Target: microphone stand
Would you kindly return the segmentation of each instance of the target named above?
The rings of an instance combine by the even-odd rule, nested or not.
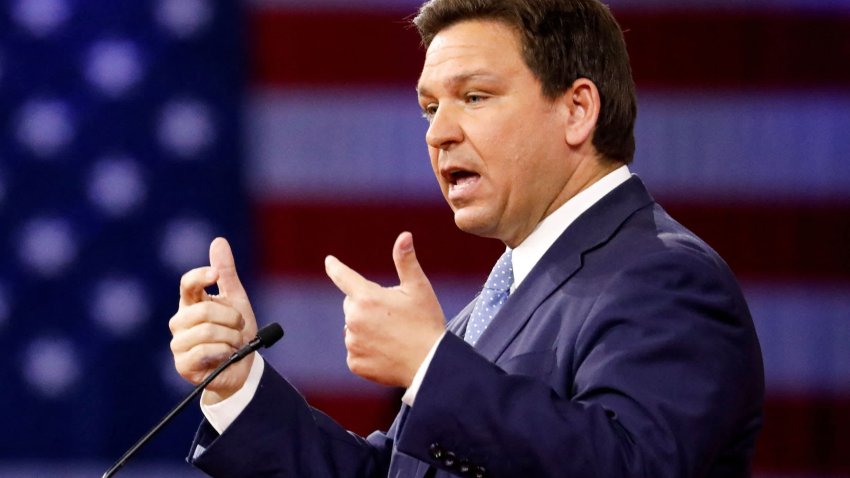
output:
[[[128,460],[140,449],[145,445],[168,423],[182,410],[211,382],[225,369],[261,347],[269,347],[283,335],[283,329],[276,323],[272,323],[259,331],[257,337],[232,355],[192,390],[190,394],[179,403],[134,445],[110,468],[103,474],[101,478],[110,478],[125,465]]]

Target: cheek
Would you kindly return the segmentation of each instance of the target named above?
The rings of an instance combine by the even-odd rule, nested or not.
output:
[[[540,190],[545,188],[544,184],[550,180],[555,172],[541,167],[548,152],[542,150],[534,145],[539,145],[533,131],[525,130],[523,135],[517,134],[511,144],[503,143],[503,148],[498,153],[498,161],[494,161],[493,167],[498,168],[497,181],[496,187],[511,208],[519,207],[524,208],[529,199],[533,199]]]

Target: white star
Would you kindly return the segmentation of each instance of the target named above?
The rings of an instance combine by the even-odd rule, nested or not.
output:
[[[149,316],[149,307],[145,298],[144,289],[138,280],[126,277],[114,277],[102,280],[94,290],[94,297],[90,305],[91,315],[95,322],[117,336],[127,336],[139,328]]]
[[[160,255],[164,263],[177,272],[184,272],[192,268],[201,266],[208,262],[207,253],[210,242],[214,238],[211,225],[202,219],[192,218],[177,218],[168,224],[161,240]]]
[[[121,217],[128,214],[145,200],[146,194],[146,185],[139,166],[137,162],[127,157],[121,156],[104,157],[92,166],[88,187],[88,195],[90,200],[104,212],[112,217]]]
[[[29,101],[22,106],[17,115],[16,137],[19,142],[40,157],[50,157],[62,151],[71,141],[75,133],[75,128],[71,116],[70,108],[66,102],[54,99],[37,99]]]
[[[35,37],[45,37],[55,31],[67,21],[71,14],[67,1],[61,0],[18,0],[12,10],[12,15],[17,23]]]
[[[63,272],[76,259],[77,251],[77,245],[72,233],[71,226],[68,222],[62,219],[46,218],[37,218],[29,221],[22,229],[18,250],[20,260],[34,271],[45,276],[55,276]]]
[[[205,0],[160,0],[155,11],[155,16],[160,25],[164,27],[177,37],[183,39],[197,35],[212,19],[213,14],[212,7],[209,1]]]
[[[168,151],[184,159],[196,159],[198,154],[212,145],[216,137],[216,131],[210,107],[203,102],[189,99],[183,99],[170,102],[163,107],[160,115],[158,127],[158,138],[163,147]]]
[[[56,398],[64,395],[79,378],[80,370],[78,355],[73,345],[68,339],[43,337],[35,340],[27,347],[22,372],[25,379],[34,389],[42,395],[49,398]]]
[[[104,40],[97,42],[90,48],[85,72],[88,81],[108,96],[115,97],[121,96],[141,79],[143,71],[137,46],[132,41],[115,39],[113,40]]]

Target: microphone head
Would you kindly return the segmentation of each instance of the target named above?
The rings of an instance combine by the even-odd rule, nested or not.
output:
[[[258,331],[257,336],[261,346],[265,348],[269,348],[284,336],[284,331],[278,323],[271,323]]]

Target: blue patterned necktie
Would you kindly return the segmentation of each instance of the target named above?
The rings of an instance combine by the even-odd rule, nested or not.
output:
[[[509,248],[499,259],[491,272],[477,301],[473,308],[467,327],[464,340],[474,346],[483,333],[487,329],[495,315],[508,298],[513,281],[512,252]]]

